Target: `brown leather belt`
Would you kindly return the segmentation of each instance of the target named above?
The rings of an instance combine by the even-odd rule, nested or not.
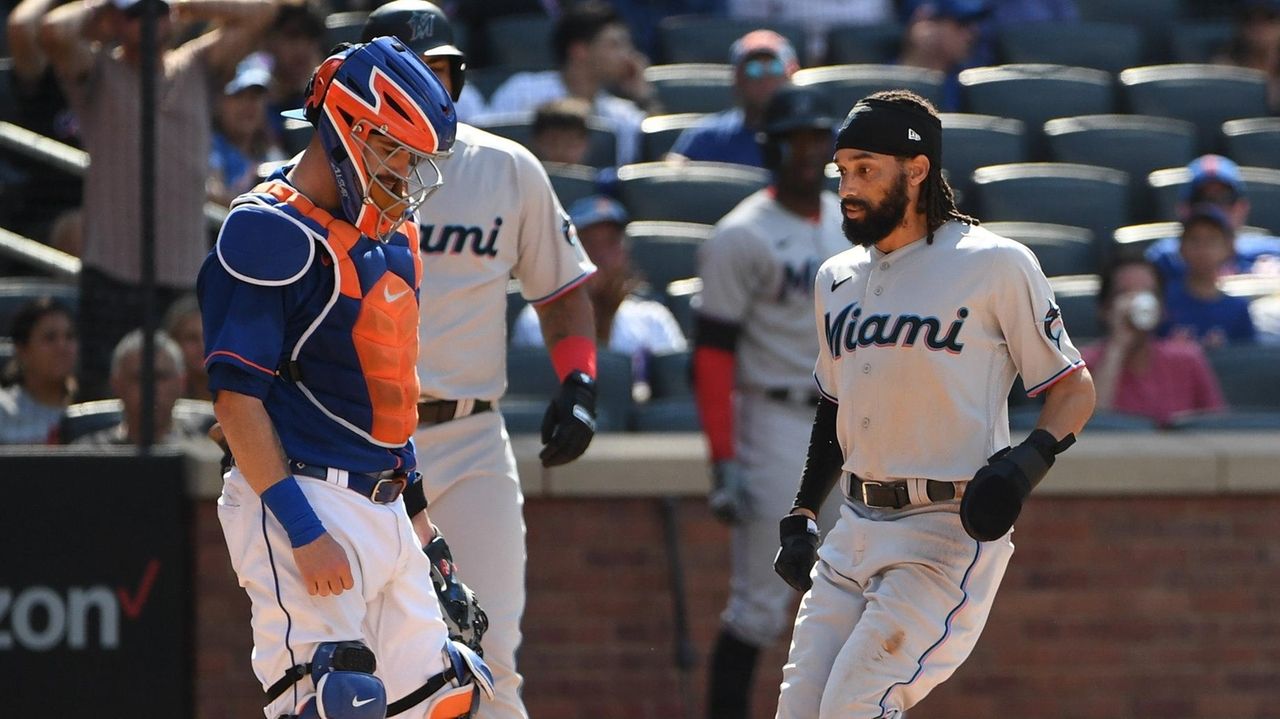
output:
[[[430,426],[442,423],[487,411],[493,409],[493,404],[485,400],[432,400],[428,401],[420,401],[417,406],[419,426]]]

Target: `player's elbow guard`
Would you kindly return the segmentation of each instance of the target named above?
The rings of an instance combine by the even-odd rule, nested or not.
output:
[[[1036,429],[1017,447],[1005,449],[993,456],[985,466],[979,469],[964,491],[960,508],[960,518],[967,534],[978,541],[992,541],[1004,536],[1011,528],[1019,515],[1024,502],[1031,492],[1044,478],[1054,462],[1055,456],[1070,447],[1075,441],[1074,434],[1069,434],[1060,441],[1056,439],[1046,430]]]

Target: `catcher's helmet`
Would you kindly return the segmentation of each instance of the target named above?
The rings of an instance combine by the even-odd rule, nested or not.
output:
[[[380,37],[371,42],[337,48],[317,69],[311,81],[302,115],[316,127],[340,191],[343,216],[364,234],[386,240],[444,180],[432,158],[448,153],[454,142],[457,120],[453,104],[441,83],[420,58],[394,38]],[[401,198],[388,207],[382,207],[371,198],[370,191],[376,184],[385,195]],[[370,140],[375,133],[397,145],[393,151],[385,152],[371,149]],[[378,176],[394,174],[398,188],[388,187]],[[401,172],[397,158],[402,152],[408,155],[407,172]],[[424,166],[429,166],[435,177],[429,182],[424,180]]]
[[[761,143],[766,167],[770,169],[777,169],[782,159],[781,145],[785,142],[787,133],[804,129],[822,129],[834,131],[844,119],[836,113],[828,98],[820,91],[812,88],[787,84],[783,86],[773,95],[765,109],[762,132],[757,134],[757,141]]]
[[[466,55],[456,46],[454,32],[448,17],[439,7],[425,0],[393,0],[371,12],[362,31],[362,41],[367,42],[378,36],[393,36],[408,46],[410,50],[424,57],[449,57],[451,76],[450,80],[452,100],[458,101],[465,81]]]

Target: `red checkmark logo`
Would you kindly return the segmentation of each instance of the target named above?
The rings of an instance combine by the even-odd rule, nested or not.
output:
[[[137,590],[132,595],[123,587],[117,587],[117,594],[123,612],[129,619],[133,620],[138,618],[149,597],[159,572],[161,563],[158,559],[151,559],[147,565]]]

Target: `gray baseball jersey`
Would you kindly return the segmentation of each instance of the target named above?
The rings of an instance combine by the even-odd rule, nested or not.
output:
[[[596,269],[585,253],[538,160],[521,145],[460,122],[452,155],[439,163],[446,184],[420,208],[422,262],[420,349],[418,369],[423,395],[444,399],[497,399],[505,392],[506,290],[510,276],[520,280],[524,297],[534,304],[549,301],[584,281]]]
[[[845,458],[844,469],[865,479],[924,478],[949,481],[967,481],[992,453],[1009,444],[1006,397],[1016,374],[1020,374],[1029,394],[1036,395],[1084,363],[1066,333],[1053,293],[1033,253],[1024,246],[978,227],[950,221],[936,232],[932,246],[920,241],[886,254],[874,248],[852,248],[830,259],[819,271],[814,285],[817,332],[823,344],[814,373],[821,393],[839,403],[837,432]]]
[[[714,233],[699,250],[699,273],[703,281],[700,312],[712,318],[741,326],[737,356],[737,386],[750,389],[809,388],[814,358],[819,350],[807,319],[813,303],[811,279],[825,259],[849,247],[841,232],[841,212],[838,198],[831,192],[822,192],[820,215],[816,220],[797,216],[779,205],[768,187],[747,198],[717,224]]]

